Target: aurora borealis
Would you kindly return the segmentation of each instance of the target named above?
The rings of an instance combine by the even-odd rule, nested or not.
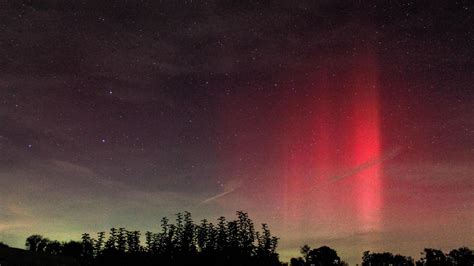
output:
[[[442,3],[366,3],[358,1],[206,1],[119,1],[64,2],[58,1],[15,1],[1,4],[0,19],[0,241],[22,248],[26,236],[37,233],[59,240],[78,239],[83,232],[95,232],[119,226],[145,231],[157,229],[161,217],[187,210],[191,212],[195,221],[233,215],[236,210],[245,210],[256,223],[267,222],[274,234],[280,237],[279,252],[283,261],[297,255],[302,244],[331,246],[351,265],[358,263],[364,250],[397,252],[417,258],[423,247],[450,249],[465,245],[474,247],[474,128],[473,5],[454,1]]]

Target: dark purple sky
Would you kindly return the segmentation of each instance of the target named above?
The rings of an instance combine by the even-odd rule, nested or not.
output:
[[[30,1],[0,2],[0,241],[20,247],[29,234],[38,233],[57,239],[78,239],[82,232],[96,232],[117,226],[156,231],[160,217],[186,210],[191,211],[196,219],[230,215],[241,208],[258,222],[267,222],[281,238],[280,253],[284,260],[297,255],[299,247],[306,243],[316,248],[325,244],[337,249],[343,258],[352,264],[359,262],[363,250],[387,250],[417,257],[423,247],[451,248],[467,245],[474,246],[474,62],[473,5],[455,1],[440,4],[392,3],[388,5],[341,1],[85,1]]]

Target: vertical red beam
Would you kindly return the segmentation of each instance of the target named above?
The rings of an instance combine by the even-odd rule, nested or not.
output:
[[[352,112],[353,124],[353,154],[354,166],[357,167],[363,166],[380,159],[381,155],[380,114],[379,95],[377,65],[374,56],[370,53],[362,56],[355,61],[353,79],[353,108]],[[381,163],[369,166],[368,170],[361,167],[362,171],[355,176],[356,181],[357,209],[359,219],[360,227],[365,230],[377,230],[381,225],[382,194]]]
[[[381,209],[383,204],[382,177],[382,165],[373,163],[381,160],[380,106],[379,96],[378,71],[375,56],[371,53],[366,53],[349,60],[343,69],[338,69],[337,76],[329,75],[328,70],[321,70],[316,73],[311,85],[314,89],[305,95],[286,95],[285,115],[283,121],[285,132],[281,141],[284,146],[281,165],[284,180],[283,205],[283,215],[285,225],[291,224],[296,227],[316,221],[326,223],[337,219],[336,215],[345,215],[356,218],[357,222],[354,227],[363,230],[378,230],[381,225]],[[344,176],[342,180],[338,179],[340,174]],[[347,189],[340,189],[343,185]],[[349,176],[344,175],[351,172]]]

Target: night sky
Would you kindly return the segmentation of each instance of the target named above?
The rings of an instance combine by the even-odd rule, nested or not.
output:
[[[268,222],[272,231],[281,238],[278,250],[283,261],[298,255],[299,247],[306,243],[313,247],[329,245],[351,264],[359,263],[364,250],[396,252],[417,257],[424,247],[448,249],[474,245],[474,5],[448,0],[443,4],[413,3],[369,4],[365,1],[38,1],[0,1],[0,241],[23,248],[25,238],[34,233],[61,240],[79,239],[82,232],[107,231],[111,226],[157,231],[161,217],[189,210],[197,222],[203,218],[232,217],[237,210],[245,210],[256,223]]]

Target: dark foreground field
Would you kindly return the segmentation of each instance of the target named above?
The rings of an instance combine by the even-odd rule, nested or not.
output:
[[[75,259],[58,255],[53,255],[43,254],[35,252],[24,250],[16,248],[6,247],[0,247],[0,265],[3,266],[45,266],[45,265],[52,266],[78,266],[80,265]]]

